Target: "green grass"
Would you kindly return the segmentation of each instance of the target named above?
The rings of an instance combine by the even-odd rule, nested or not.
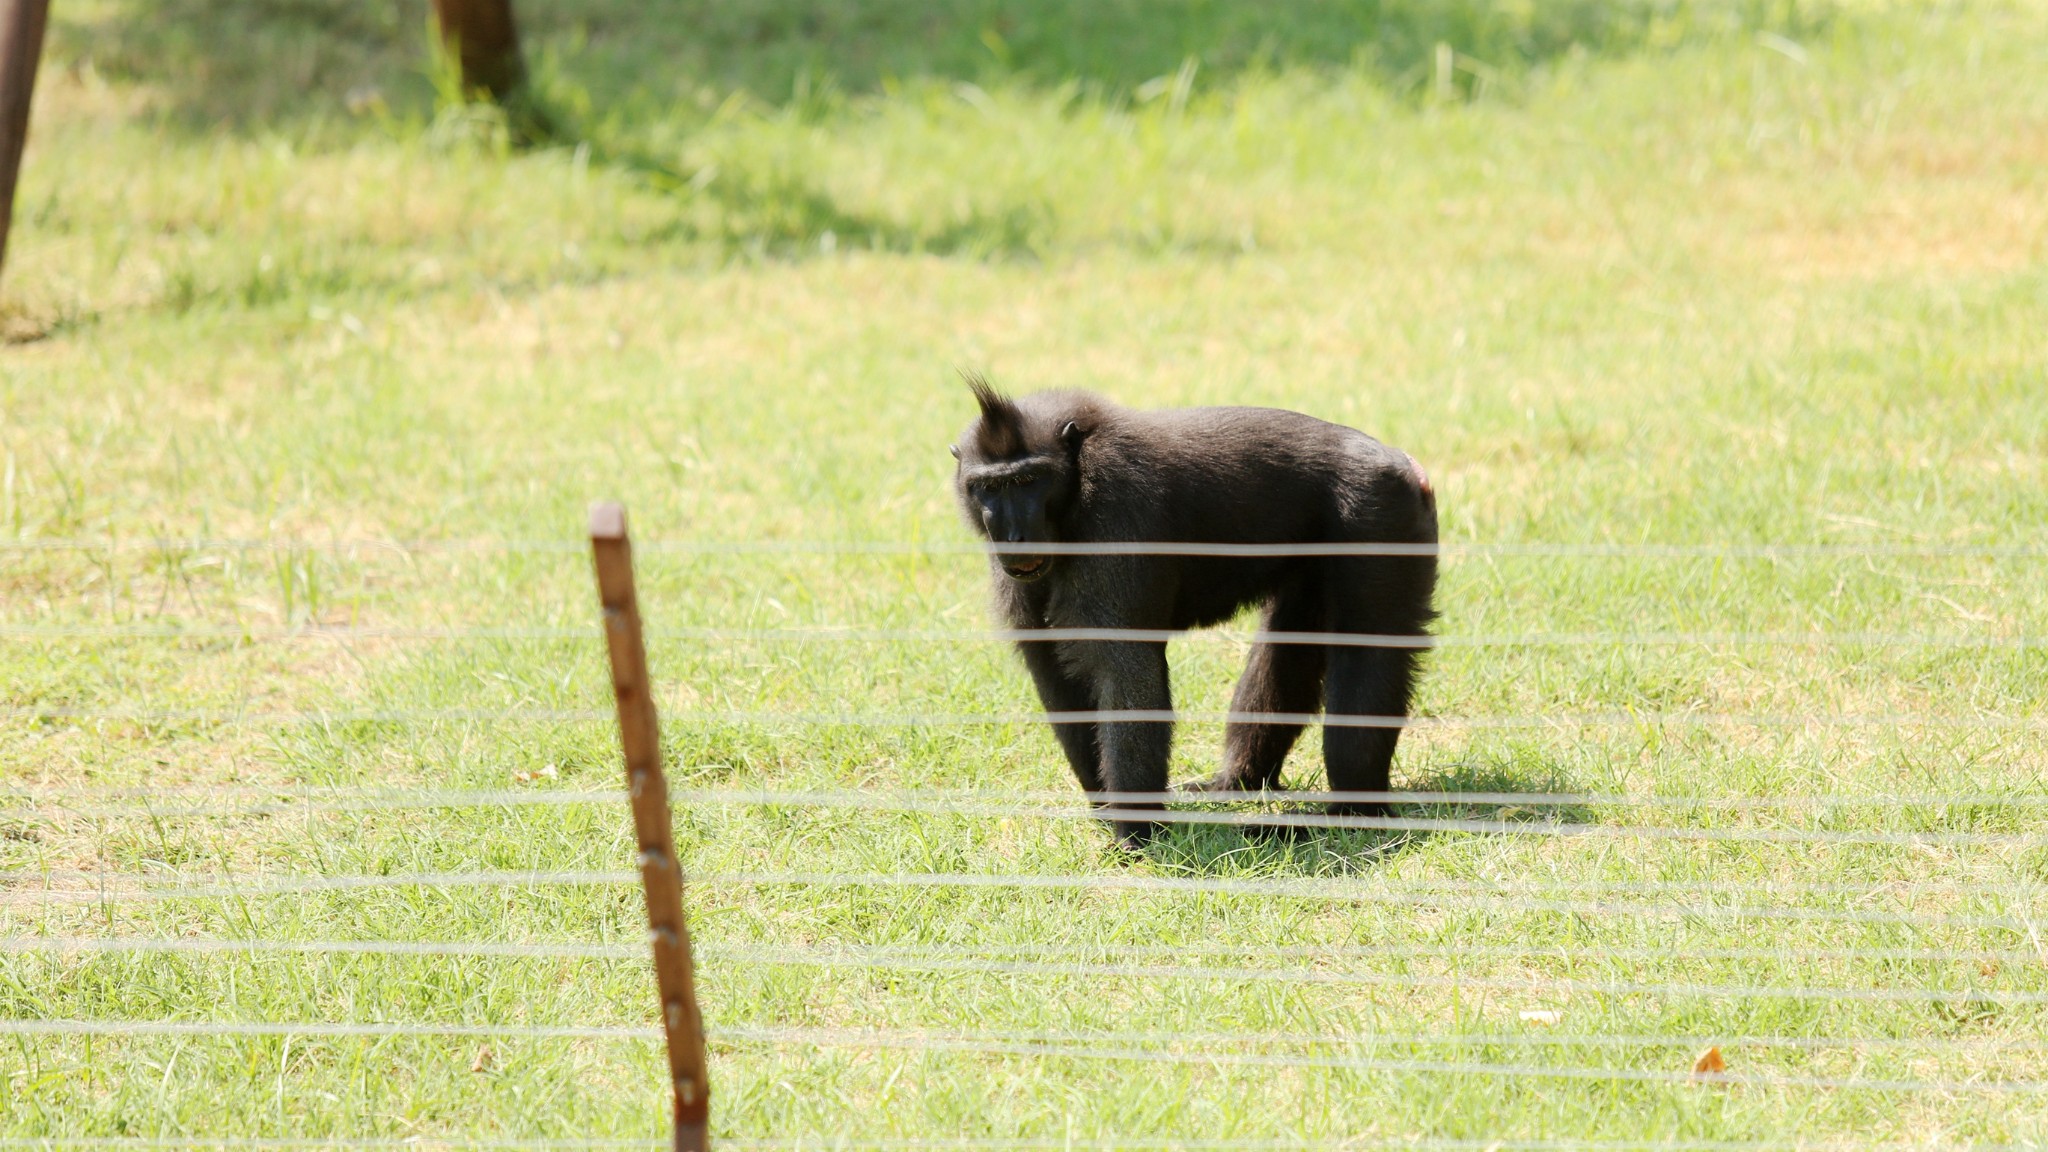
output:
[[[2036,5],[1653,6],[1082,4],[525,4],[542,92],[571,130],[559,146],[516,151],[487,113],[435,105],[418,42],[425,6],[60,4],[0,301],[0,684],[0,935],[640,943],[643,917],[632,886],[393,889],[140,903],[45,901],[42,871],[156,879],[630,867],[623,804],[164,818],[109,789],[615,788],[615,733],[578,720],[266,723],[275,714],[606,708],[588,562],[574,546],[590,499],[623,498],[642,540],[962,541],[943,448],[970,413],[955,367],[985,367],[1011,388],[1085,385],[1132,404],[1276,403],[1356,425],[1414,452],[1432,471],[1453,542],[2048,544],[2048,212],[2048,16]],[[2043,1094],[1739,1086],[1421,1070],[1399,1061],[1683,1074],[1706,1044],[1757,1035],[1911,1041],[1808,1049],[1722,1043],[1739,1076],[2048,1080],[2038,939],[1958,918],[2044,919],[2043,848],[1331,833],[1286,843],[1187,829],[1135,862],[1075,821],[689,804],[676,835],[693,874],[952,872],[1329,882],[1346,896],[699,883],[691,891],[720,1137],[832,1146],[901,1137],[1147,1142],[1740,1141],[1765,1147],[2048,1142]],[[8,1036],[0,1047],[0,1138],[654,1137],[664,1112],[661,1053],[643,1040]],[[1574,821],[1669,828],[2046,833],[2039,729],[1644,727],[1418,733],[1396,764],[1404,786],[1718,797],[1990,793],[2004,802],[1827,809],[1579,808]],[[718,710],[1019,712],[1033,703],[1016,661],[995,645],[717,643],[653,640],[675,781],[690,788],[986,789],[1000,796],[1070,788],[1052,742],[1036,727],[870,729],[685,723]],[[2048,594],[2038,555],[1461,559],[1445,566],[1444,634],[1665,630],[2040,635]],[[0,953],[0,1018],[648,1025],[655,1009],[644,961],[275,954],[65,955]],[[1439,650],[1420,698],[1432,716],[1667,712],[2035,717],[2048,713],[2048,660],[2039,648],[1623,643]],[[642,549],[640,594],[652,627],[983,627],[986,579],[973,556],[695,554]],[[773,1041],[796,1028],[1069,1037],[1080,1046],[1183,1054],[1177,1061]],[[1175,645],[1178,702],[1221,709],[1243,652],[1240,632]],[[1070,965],[1045,972],[777,963],[877,947]],[[376,638],[309,625],[581,629],[583,637]],[[1089,962],[1323,973],[1322,981],[1073,969]],[[1176,746],[1176,778],[1208,770],[1220,733],[1190,724]],[[564,542],[568,550],[405,550],[377,540]],[[1271,1067],[1202,1053],[1371,1057],[1370,1067]],[[1545,1049],[1485,1037],[1669,1037],[1667,1042]],[[1796,988],[1936,990],[1936,999],[1801,998]],[[148,638],[105,629],[247,628],[247,637]],[[1431,806],[1416,814],[1530,820],[1533,812]],[[20,542],[114,538],[121,549],[27,550]],[[1435,83],[1436,42],[1472,64]],[[1955,960],[1857,955],[1880,949],[1952,950]],[[1321,784],[1312,740],[1288,780]]]

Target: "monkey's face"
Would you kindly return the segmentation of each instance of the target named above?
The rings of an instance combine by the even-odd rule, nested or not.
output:
[[[1006,576],[1025,583],[1043,578],[1053,567],[1055,557],[1030,551],[1029,544],[1058,542],[1057,514],[1062,501],[1064,475],[1052,467],[1034,467],[1033,460],[971,468],[963,463],[960,480],[963,502],[970,518],[990,541],[999,546],[996,557]]]

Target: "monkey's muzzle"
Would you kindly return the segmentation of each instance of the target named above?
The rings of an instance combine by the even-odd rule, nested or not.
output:
[[[1014,556],[1000,556],[999,561],[1004,571],[1010,578],[1023,582],[1035,581],[1045,575],[1051,565],[1050,557],[1041,556],[1020,557]]]

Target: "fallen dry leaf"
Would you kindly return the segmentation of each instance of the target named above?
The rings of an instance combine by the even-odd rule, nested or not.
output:
[[[471,1066],[470,1070],[474,1073],[481,1073],[490,1069],[493,1063],[494,1055],[492,1050],[489,1046],[485,1046],[480,1049]]]
[[[1692,1071],[1695,1078],[1702,1078],[1724,1074],[1726,1070],[1726,1064],[1718,1045],[1706,1049],[1694,1063]]]
[[[1561,1021],[1561,1013],[1554,1010],[1524,1010],[1519,1013],[1519,1019],[1525,1023],[1545,1025],[1555,1025]]]

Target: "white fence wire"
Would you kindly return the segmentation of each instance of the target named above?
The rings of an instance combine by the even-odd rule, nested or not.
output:
[[[1013,803],[905,795],[868,797],[824,795],[812,800],[755,800],[760,805],[850,809],[1001,819],[1103,820],[1141,819],[1158,823],[1259,828],[1316,829],[1521,837],[1634,839],[1668,841],[1966,848],[1996,848],[2019,852],[2048,846],[2048,832],[1940,830],[1916,831],[1823,829],[1796,827],[1658,825],[1580,822],[1554,818],[1520,819],[1480,819],[1366,815],[1294,811],[1253,811],[1144,807],[1152,793],[1128,794],[1104,793],[1099,804],[1087,807]],[[97,816],[120,815],[150,818],[250,814],[249,807],[192,810],[86,809]],[[316,810],[309,805],[272,805],[254,814]]]
[[[1560,1066],[1464,1060],[1418,1060],[1337,1055],[1252,1053],[1210,1050],[1188,1052],[1144,1048],[1012,1041],[927,1034],[851,1033],[825,1029],[728,1029],[713,1032],[715,1041],[834,1046],[1059,1059],[1276,1068],[1317,1068],[1364,1072],[1674,1084],[1717,1084],[1772,1089],[1794,1088],[1874,1092],[2030,1094],[2048,1091],[2048,1081],[2028,1080],[1873,1078],[1682,1072],[1621,1067]],[[658,1029],[416,1024],[284,1023],[53,1020],[49,1021],[0,1021],[0,1035],[205,1036],[351,1038],[412,1036],[442,1038],[655,1040],[662,1036]]]
[[[1603,918],[1755,920],[1910,927],[2008,933],[2028,942],[2037,942],[2047,914],[1985,915],[1867,908],[1827,908],[1723,902],[1707,899],[1640,902],[1501,894],[1501,889],[1482,885],[1415,888],[1314,880],[1106,875],[910,872],[892,873],[759,871],[692,874],[700,892],[769,887],[1031,891],[1267,897],[1343,903],[1395,904],[1505,915],[1556,915]],[[147,887],[107,887],[108,874],[19,871],[9,877],[14,890],[0,894],[0,906],[45,903],[110,905],[171,900],[227,900],[400,889],[491,889],[638,884],[639,874],[622,871],[570,870],[509,870],[301,876],[278,879],[262,876],[214,876],[209,883]],[[1657,882],[1614,882],[1598,890],[1611,895],[1667,896],[1671,890]],[[24,885],[43,877],[101,886],[33,889]],[[1718,894],[1691,886],[1700,898]]]
[[[1589,728],[1915,729],[2048,732],[2048,716],[1895,712],[1809,713],[1670,711],[1569,712],[1457,717],[1196,710],[1123,709],[1038,712],[919,712],[663,709],[665,726],[763,726],[877,728],[912,728],[1127,723],[1226,723],[1329,726],[1412,731],[1564,731]],[[614,714],[599,709],[549,708],[340,709],[329,711],[122,708],[53,705],[0,707],[0,720],[189,724],[202,726],[317,727],[351,724],[428,725],[453,723],[538,724],[613,722]]]
[[[1417,1074],[1698,1085],[1713,1084],[1760,1088],[1953,1094],[2037,1094],[2048,1090],[2045,1080],[1874,1078],[1672,1071],[1623,1067],[1565,1066],[1473,1060],[1422,1060],[1336,1054],[1243,1052],[1217,1049],[1182,1050],[924,1032],[896,1033],[872,1030],[728,1027],[711,1031],[711,1039],[722,1042],[947,1052],[1033,1058],[1277,1068],[1313,1068],[1402,1075]],[[79,1020],[0,1020],[0,1035],[37,1036],[397,1038],[401,1037],[521,1040],[586,1039],[616,1041],[650,1041],[663,1037],[658,1028],[414,1023]]]
[[[1783,1142],[1746,1142],[1742,1140],[1457,1140],[1453,1138],[1357,1138],[1337,1135],[1321,1140],[1172,1140],[1168,1138],[1099,1138],[1074,1134],[1041,1138],[900,1138],[831,1134],[778,1140],[719,1139],[719,1147],[758,1152],[820,1152],[956,1150],[963,1152],[1089,1152],[1093,1150],[1132,1150],[1136,1152],[1760,1152],[1782,1152]],[[409,1136],[363,1140],[310,1140],[288,1136],[245,1136],[241,1138],[194,1138],[190,1136],[119,1136],[68,1138],[0,1139],[0,1148],[272,1148],[356,1150],[466,1148],[496,1148],[542,1152],[607,1148],[670,1148],[670,1135],[638,1138],[440,1138]],[[1828,1144],[1800,1144],[1801,1152],[1865,1152],[1895,1149],[1902,1152],[2041,1152],[2031,1144],[1950,1144],[1943,1142]]]
[[[1439,543],[1222,544],[1209,542],[1036,542],[1030,551],[1044,555],[1178,555],[1224,557],[1504,557],[1612,559],[1760,559],[1895,557],[2000,559],[2048,557],[2048,544],[1941,541],[1850,541],[1815,543],[1733,542],[1715,543],[1448,541]],[[132,536],[0,539],[0,552],[289,552],[431,554],[436,553],[587,554],[589,543],[583,539],[385,539],[345,537],[278,537]],[[971,541],[831,540],[714,540],[694,539],[634,539],[634,552],[641,555],[756,556],[991,555],[996,548]]]
[[[876,643],[964,644],[1079,642],[1165,643],[1182,640],[1415,650],[1448,649],[1698,646],[1725,647],[1871,647],[2030,651],[2048,648],[2048,636],[1856,631],[1720,631],[1554,632],[1426,635],[1298,631],[1189,630],[1076,627],[1029,629],[926,629],[815,626],[799,628],[648,627],[644,634],[651,639],[738,644]],[[0,640],[112,639],[243,640],[409,640],[422,641],[523,640],[601,641],[600,629],[523,626],[416,627],[379,625],[219,626],[200,625],[75,623],[39,625],[0,625]]]
[[[726,946],[706,950],[706,958],[744,966],[820,967],[892,971],[954,972],[1095,979],[1182,980],[1227,983],[1451,988],[1560,995],[1593,994],[1607,997],[1650,996],[1685,999],[1955,1003],[2014,1005],[2048,1004],[2048,993],[1976,987],[1944,989],[1926,987],[1886,988],[1595,980],[1532,976],[1509,978],[1464,974],[1340,971],[1321,968],[1269,968],[1179,964],[1092,963],[905,954],[870,948],[825,949]],[[530,956],[560,955],[549,946],[536,946]],[[65,1031],[31,1022],[28,1031]],[[394,948],[376,954],[423,954]],[[612,958],[610,953],[582,953],[587,958]],[[462,954],[506,955],[503,951]],[[2047,962],[2038,953],[2031,962]],[[196,948],[189,951],[229,951]]]
[[[843,967],[871,957],[875,961],[1029,958],[1055,963],[1131,963],[1139,959],[1217,957],[1324,962],[1344,960],[1427,960],[1596,961],[1609,964],[1745,962],[1806,963],[1825,961],[1942,964],[2048,965],[2048,945],[2027,948],[1795,947],[1627,947],[1587,941],[1551,948],[1469,942],[1413,945],[1298,945],[1193,943],[1168,945],[1097,944],[1041,945],[1000,942],[879,945],[827,944],[791,947],[710,942],[697,947],[697,955],[712,960],[752,963],[806,963],[805,957],[818,954]],[[289,940],[266,938],[17,936],[0,938],[0,953],[61,955],[264,954],[520,959],[642,960],[645,946],[601,943],[378,940]]]
[[[1590,792],[1428,791],[1342,792],[1278,789],[1238,793],[1188,791],[1101,793],[1020,789],[877,787],[859,789],[671,788],[671,804],[696,808],[746,806],[925,812],[932,805],[1000,804],[1004,815],[1034,816],[1074,807],[1078,801],[1231,805],[1369,803],[1451,807],[1637,809],[1740,814],[1902,809],[1937,817],[2048,807],[2048,793],[2010,792],[1909,793],[1825,793],[1783,796]],[[625,805],[620,791],[542,787],[467,789],[225,785],[206,787],[30,787],[0,784],[0,815],[28,818],[43,815],[98,819],[226,818],[305,813]]]

